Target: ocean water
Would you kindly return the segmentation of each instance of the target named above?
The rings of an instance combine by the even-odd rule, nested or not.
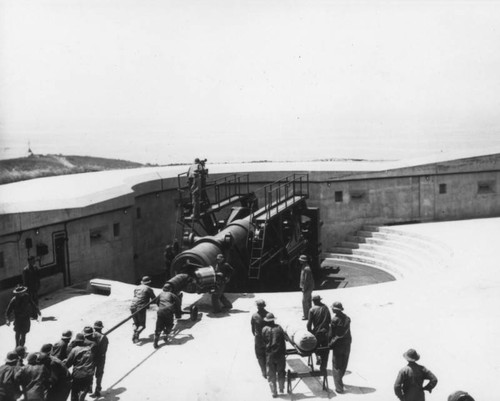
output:
[[[212,134],[208,137],[197,135],[168,135],[151,133],[143,134],[114,135],[110,134],[102,135],[38,135],[1,142],[0,151],[0,159],[28,156],[28,147],[36,154],[84,155],[127,160],[143,163],[157,164],[188,163],[195,157],[205,158],[213,162],[292,161],[333,159],[404,160],[444,152],[448,153],[468,151],[477,154],[495,153],[500,151],[500,134],[494,129],[476,133],[467,130],[428,135],[421,134],[407,135],[388,135],[364,133],[344,134],[312,133],[308,135]]]

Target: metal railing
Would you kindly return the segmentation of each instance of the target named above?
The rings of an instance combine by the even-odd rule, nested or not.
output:
[[[309,182],[307,173],[296,173],[264,186],[264,206],[266,211],[266,215],[268,218],[273,210],[281,206],[285,209],[292,205],[296,201],[295,196],[305,197],[309,197]]]

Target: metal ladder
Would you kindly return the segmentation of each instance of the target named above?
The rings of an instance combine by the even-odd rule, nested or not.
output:
[[[259,279],[260,277],[261,268],[263,263],[264,246],[266,234],[266,225],[264,222],[261,229],[262,231],[262,235],[258,235],[253,237],[252,243],[252,247],[251,254],[250,263],[248,271],[248,277],[251,279]]]

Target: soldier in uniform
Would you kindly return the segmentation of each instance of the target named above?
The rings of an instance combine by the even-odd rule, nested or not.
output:
[[[229,264],[225,262],[225,258],[222,254],[218,254],[216,258],[217,262],[215,267],[216,279],[216,287],[214,292],[211,297],[212,301],[212,307],[214,313],[219,313],[221,310],[221,304],[222,302],[222,307],[230,310],[232,308],[232,304],[227,298],[224,294],[225,286],[230,280],[234,272],[233,267]]]
[[[53,345],[53,347],[51,351],[51,355],[57,358],[62,361],[66,360],[68,355],[68,348],[70,341],[72,337],[72,332],[69,330],[63,332],[60,341],[59,341]]]
[[[106,359],[106,355],[109,344],[109,340],[107,336],[102,333],[103,325],[102,321],[99,320],[94,323],[94,340],[96,344],[95,353],[95,363],[96,367],[95,371],[96,385],[94,393],[89,396],[95,398],[101,396],[102,385],[102,381]]]
[[[328,336],[331,319],[330,313],[328,307],[321,302],[321,297],[318,295],[313,295],[312,300],[314,305],[309,312],[307,327],[308,331],[315,335],[317,342],[317,348],[326,348],[325,350],[319,351],[316,353],[321,372],[326,374],[329,353],[328,344]]]
[[[156,297],[153,290],[149,285],[151,282],[151,278],[148,276],[144,276],[141,281],[140,285],[134,289],[134,297],[131,304],[130,309],[131,313],[134,314],[133,319],[133,325],[134,331],[132,339],[133,343],[138,343],[140,333],[145,329],[146,325],[146,317],[147,305]]]
[[[331,322],[329,334],[329,348],[332,349],[332,371],[336,392],[342,394],[344,391],[343,377],[346,371],[349,359],[352,339],[350,327],[351,319],[342,311],[344,310],[343,305],[339,302],[334,302],[332,308],[334,315]]]
[[[26,288],[31,298],[37,307],[39,302],[38,299],[38,292],[40,288],[41,283],[40,278],[40,274],[39,269],[35,266],[36,258],[33,256],[28,256],[28,265],[24,267],[22,274],[23,284]]]
[[[264,319],[266,325],[262,330],[262,334],[266,348],[267,375],[273,398],[277,398],[276,377],[277,375],[280,393],[284,393],[286,359],[286,348],[284,331],[281,326],[275,323],[275,317],[272,313],[268,313]]]
[[[95,368],[94,352],[92,348],[94,344],[85,340],[83,333],[77,333],[73,343],[74,345],[69,354],[65,364],[68,369],[72,367],[72,378],[71,401],[75,401],[84,400],[87,393],[91,392],[93,379]]]
[[[193,164],[189,168],[187,173],[188,181],[190,187],[192,208],[192,218],[196,219],[199,218],[200,208],[201,179],[203,167],[199,158],[196,158]]]
[[[24,346],[25,344],[27,334],[30,330],[31,324],[31,318],[40,315],[40,312],[38,308],[34,303],[27,291],[27,287],[19,286],[13,291],[14,296],[9,303],[5,313],[6,324],[9,326],[11,322],[11,318],[13,314],[15,336],[16,346]]]
[[[51,384],[47,394],[47,400],[54,401],[66,401],[71,391],[71,375],[69,371],[61,360],[51,355],[53,347],[52,344],[44,344],[41,348],[39,356],[39,361],[47,367],[50,373],[50,382]]]
[[[171,283],[166,283],[156,301],[158,305],[156,326],[154,336],[154,348],[158,348],[159,337],[162,331],[165,333],[165,343],[167,341],[168,336],[174,325],[174,314],[177,318],[181,318],[181,302],[178,296],[173,293],[173,287]]]
[[[425,401],[425,395],[424,391],[429,391],[429,394],[437,384],[437,378],[432,372],[423,366],[416,363],[420,358],[420,355],[414,349],[410,349],[402,355],[408,362],[407,366],[406,366],[399,371],[394,387],[395,395],[402,401]],[[424,387],[423,384],[426,380],[428,381]]]
[[[27,358],[28,364],[20,368],[16,374],[15,378],[19,383],[21,385],[24,396],[26,400],[44,400],[50,384],[50,374],[49,370],[45,365],[40,363],[38,353],[30,353]]]
[[[251,330],[254,337],[255,354],[262,372],[262,376],[267,379],[266,366],[266,353],[265,344],[262,335],[262,330],[265,325],[264,317],[265,318],[269,312],[265,309],[266,305],[265,300],[260,299],[256,300],[257,312],[252,315],[251,320]]]
[[[302,320],[308,320],[309,311],[312,305],[312,293],[314,289],[314,280],[311,269],[308,263],[309,259],[307,255],[300,255],[299,260],[301,265],[300,286],[303,295],[302,299],[303,315]]]
[[[0,400],[9,401],[16,401],[21,393],[18,383],[16,379],[16,374],[20,368],[18,364],[18,355],[14,352],[9,352],[6,357],[5,364],[0,367]]]

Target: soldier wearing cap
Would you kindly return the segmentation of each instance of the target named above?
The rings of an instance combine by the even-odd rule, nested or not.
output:
[[[438,381],[435,375],[429,370],[423,366],[416,363],[420,358],[420,356],[415,349],[410,349],[403,354],[403,358],[407,360],[408,364],[399,371],[394,387],[395,395],[402,401],[425,401],[425,395],[424,391],[429,391],[429,394],[437,384]],[[424,387],[423,385],[424,381],[428,381]]]
[[[27,351],[25,346],[17,346],[14,351],[17,354],[18,358],[17,365],[20,366],[24,366],[24,359],[25,359],[27,355]]]
[[[148,276],[144,276],[141,281],[141,284],[134,289],[134,297],[130,307],[130,311],[133,315],[133,326],[134,330],[132,339],[133,343],[138,343],[140,333],[146,328],[146,311],[149,306],[150,302],[154,300],[156,296],[150,285],[152,279]]]
[[[26,400],[44,400],[50,384],[50,373],[48,368],[43,364],[39,363],[39,353],[30,353],[27,358],[28,364],[20,368],[15,377],[21,386],[24,396]]]
[[[72,401],[84,400],[87,393],[92,392],[92,385],[95,368],[95,355],[93,349],[93,343],[87,340],[93,335],[93,331],[91,327],[87,327],[84,329],[85,335],[82,333],[77,333],[74,341],[73,342],[74,345],[69,354],[65,364],[68,369],[72,367],[72,377],[71,400]]]
[[[265,325],[264,319],[269,312],[265,309],[266,305],[265,300],[259,299],[255,302],[257,307],[257,312],[254,313],[251,318],[251,330],[254,337],[255,354],[262,372],[262,376],[267,379],[266,366],[266,353],[264,341],[262,335],[262,330]]]
[[[6,357],[5,364],[0,367],[0,400],[11,401],[15,401],[19,397],[21,393],[18,382],[15,378],[16,374],[20,369],[20,366],[17,364],[18,360],[18,356],[16,352],[9,352]]]
[[[329,346],[332,351],[332,371],[335,387],[337,393],[344,393],[343,377],[346,371],[349,359],[352,339],[350,327],[351,319],[342,311],[344,310],[343,305],[339,302],[334,302],[332,308],[334,315],[330,324],[329,337]]]
[[[52,349],[51,351],[51,355],[57,358],[62,361],[66,360],[68,355],[68,347],[72,337],[72,332],[69,330],[67,330],[62,333],[61,338],[58,342],[54,344]]]
[[[233,268],[230,264],[225,262],[225,258],[222,254],[218,254],[216,258],[216,264],[215,269],[216,277],[216,287],[211,297],[212,303],[212,308],[214,313],[219,313],[221,310],[221,304],[222,302],[222,307],[230,310],[232,308],[232,304],[227,298],[224,293],[226,284],[229,282],[234,272]]]
[[[279,392],[284,393],[286,359],[286,352],[285,335],[281,326],[275,323],[275,315],[269,312],[264,319],[266,323],[262,330],[262,334],[266,348],[266,357],[268,381],[272,394],[273,398],[277,398],[276,376],[278,376]]]
[[[22,286],[17,286],[13,292],[14,296],[9,303],[6,310],[5,315],[6,324],[10,325],[12,316],[13,314],[15,336],[16,346],[24,346],[27,334],[30,330],[32,317],[40,315],[40,311],[27,292],[27,288]]]
[[[52,344],[45,344],[40,348],[39,363],[44,364],[48,369],[50,373],[50,386],[47,393],[47,400],[54,401],[66,401],[71,391],[71,375],[69,371],[61,360],[51,355],[53,348]]]
[[[106,359],[106,355],[109,344],[109,340],[107,336],[102,333],[103,325],[102,321],[99,320],[94,323],[94,340],[96,344],[95,353],[95,361],[96,367],[95,371],[96,385],[94,393],[89,396],[93,397],[93,398],[101,396],[102,385],[102,381]]]
[[[471,395],[464,391],[456,391],[449,395],[447,401],[474,401],[474,399]]]
[[[202,180],[202,176],[204,172],[203,166],[199,158],[195,158],[194,163],[188,168],[187,176],[191,194],[192,212],[192,217],[196,219],[199,218],[200,206],[200,195]]]
[[[40,278],[40,273],[39,269],[35,265],[36,258],[33,256],[29,256],[27,260],[28,260],[28,265],[25,266],[22,273],[23,284],[27,289],[28,293],[35,304],[38,308],[38,294],[40,287],[41,283]]]
[[[303,295],[302,299],[303,315],[302,320],[308,320],[309,311],[312,305],[312,293],[314,289],[314,280],[311,269],[309,265],[309,259],[307,255],[300,255],[299,260],[301,265],[300,286]]]
[[[173,285],[167,282],[163,287],[162,291],[156,299],[158,305],[156,326],[154,336],[154,348],[158,348],[159,337],[163,330],[165,335],[164,339],[166,343],[174,324],[174,314],[177,318],[181,318],[181,302],[178,296],[173,293]]]
[[[322,304],[320,295],[315,295],[312,297],[313,305],[309,312],[307,326],[307,330],[313,334],[314,334],[317,340],[317,348],[324,348],[323,350],[316,352],[317,359],[321,372],[326,374],[329,353],[328,344],[328,336],[331,319],[330,313],[328,308],[323,302]]]

